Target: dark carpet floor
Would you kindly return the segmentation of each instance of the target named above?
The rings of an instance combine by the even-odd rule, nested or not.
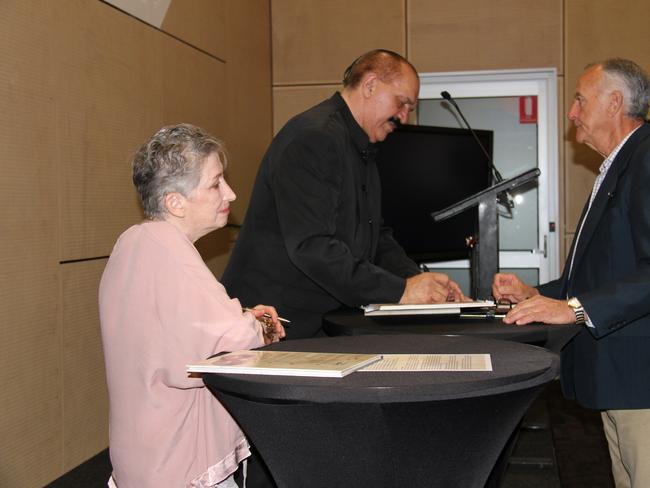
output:
[[[614,488],[611,472],[611,465],[599,413],[585,409],[562,397],[559,382],[555,381],[548,385],[529,410],[524,419],[507,468],[499,486],[503,488]],[[107,449],[47,486],[51,488],[104,488],[111,471]]]

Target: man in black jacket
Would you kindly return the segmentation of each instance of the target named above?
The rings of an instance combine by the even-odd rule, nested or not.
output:
[[[647,117],[650,92],[648,76],[634,63],[620,58],[589,65],[578,81],[575,98],[568,117],[576,125],[576,139],[600,153],[605,159],[581,218],[561,278],[536,288],[524,284],[512,275],[496,275],[493,286],[494,297],[519,302],[503,321],[507,323],[525,324],[532,322],[555,324],[577,323],[584,326],[562,351],[561,376],[564,394],[589,408],[601,410],[617,486],[650,487],[650,333],[650,125],[643,120]]]
[[[246,217],[222,280],[231,295],[239,297],[244,304],[272,303],[281,315],[291,319],[292,325],[287,334],[289,338],[308,337],[320,334],[322,315],[343,305],[354,307],[370,303],[387,302],[415,303],[438,302],[462,298],[459,287],[445,275],[437,273],[422,273],[382,225],[380,183],[375,161],[375,143],[384,140],[397,124],[406,122],[417,101],[420,81],[413,66],[399,54],[383,50],[375,50],[360,56],[346,71],[341,92],[289,121],[273,140],[260,166]]]

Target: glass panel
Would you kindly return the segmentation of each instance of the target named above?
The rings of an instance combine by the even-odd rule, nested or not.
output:
[[[539,283],[539,270],[536,268],[503,268],[499,271],[502,273],[509,273],[514,274],[520,278],[523,282],[531,286],[537,286]]]
[[[493,152],[493,162],[505,180],[538,166],[537,159],[538,149],[537,145],[538,131],[537,122],[526,122],[526,115],[530,113],[530,104],[536,101],[536,97],[524,97],[523,113],[520,117],[520,97],[461,98],[456,100],[472,128],[490,130],[494,131]],[[512,251],[538,249],[538,191],[536,187],[529,187],[518,191],[512,195],[515,205],[511,212],[501,209],[499,221],[499,249]],[[465,128],[462,120],[448,103],[441,99],[420,99],[418,105],[418,124],[425,125]]]

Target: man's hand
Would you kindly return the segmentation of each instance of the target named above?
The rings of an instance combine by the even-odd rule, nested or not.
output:
[[[446,275],[441,273],[426,272],[411,277],[406,280],[406,286],[403,294],[399,302],[401,304],[436,303],[440,303],[454,301],[467,301],[459,286]]]
[[[497,273],[494,277],[492,288],[492,292],[495,299],[498,300],[504,299],[509,301],[512,303],[517,303],[534,296],[540,295],[537,289],[524,283],[514,274],[507,274]]]
[[[572,308],[568,305],[567,301],[553,299],[538,295],[520,302],[513,308],[508,313],[503,320],[506,324],[524,325],[533,322],[538,322],[548,324],[573,324],[576,320],[575,314]]]

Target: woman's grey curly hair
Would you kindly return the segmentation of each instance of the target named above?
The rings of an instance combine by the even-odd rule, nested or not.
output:
[[[139,194],[145,216],[156,221],[164,217],[165,211],[163,200],[166,194],[177,192],[188,197],[199,183],[204,161],[211,154],[216,152],[224,168],[227,164],[227,156],[224,143],[197,126],[189,124],[179,124],[164,127],[151,137],[137,152],[133,161],[133,182]]]

